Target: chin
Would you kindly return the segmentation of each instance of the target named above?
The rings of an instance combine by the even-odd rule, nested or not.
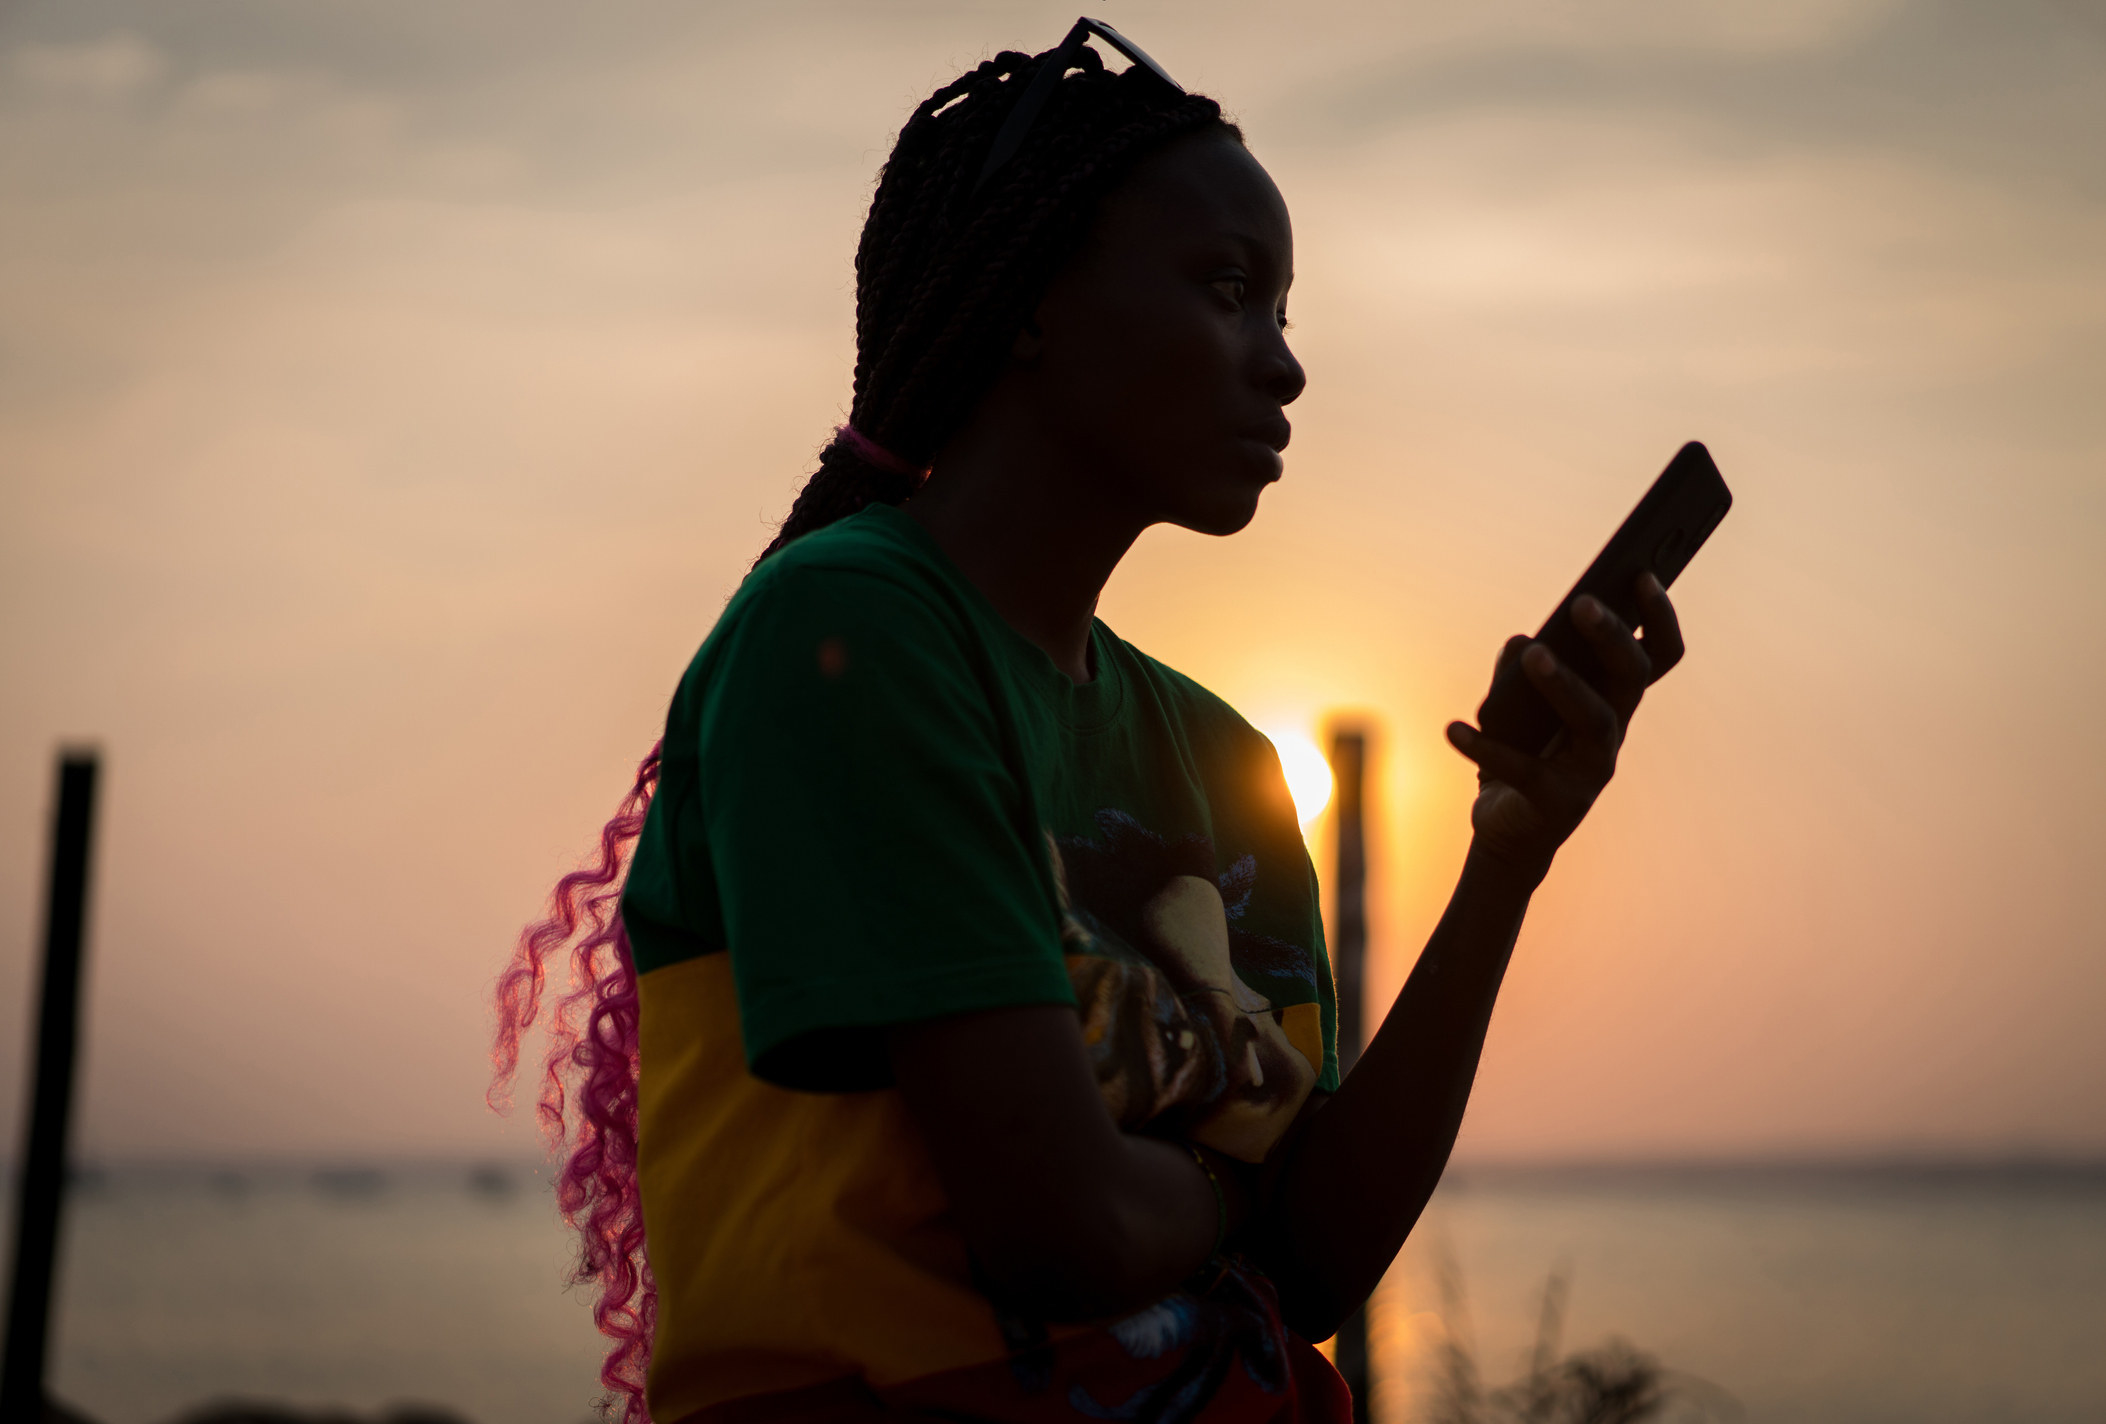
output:
[[[1174,521],[1180,526],[1198,533],[1216,536],[1227,536],[1240,532],[1254,520],[1258,509],[1259,493],[1253,490],[1248,496],[1211,502],[1205,507],[1192,511],[1191,515]]]
[[[1279,454],[1259,440],[1238,440],[1226,451],[1210,449],[1207,459],[1165,460],[1159,467],[1169,478],[1157,477],[1154,490],[1159,520],[1202,534],[1224,536],[1240,532],[1254,520],[1263,491],[1281,477],[1282,463]]]
[[[1192,492],[1177,523],[1196,532],[1217,536],[1233,535],[1245,528],[1255,519],[1264,490],[1279,477],[1278,459],[1274,456],[1262,466],[1243,461],[1235,468],[1223,471]]]

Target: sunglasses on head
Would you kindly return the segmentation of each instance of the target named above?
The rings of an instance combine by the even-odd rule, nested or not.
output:
[[[1083,45],[1094,35],[1181,95],[1185,92],[1156,61],[1106,23],[1085,17],[1079,19],[1036,73],[1027,89],[998,132],[974,186],[976,190],[1017,153],[1060,79],[1072,68]]]

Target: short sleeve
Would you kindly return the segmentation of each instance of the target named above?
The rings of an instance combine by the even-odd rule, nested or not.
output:
[[[1003,715],[962,613],[930,594],[873,572],[809,567],[789,569],[742,601],[700,708],[700,808],[721,901],[748,1062],[756,1076],[786,1087],[843,1091],[889,1083],[883,1031],[892,1025],[999,1007],[1074,1002],[1061,951],[1057,903],[1027,794],[1005,748]]]

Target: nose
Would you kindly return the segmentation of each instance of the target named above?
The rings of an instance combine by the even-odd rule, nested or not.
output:
[[[1284,332],[1276,331],[1261,354],[1258,378],[1260,387],[1270,397],[1283,406],[1290,404],[1302,394],[1307,384],[1306,372],[1287,344]]]

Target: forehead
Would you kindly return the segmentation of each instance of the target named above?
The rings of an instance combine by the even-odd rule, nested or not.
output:
[[[1224,131],[1210,130],[1178,138],[1141,162],[1106,201],[1098,226],[1099,236],[1110,245],[1184,243],[1214,239],[1237,240],[1262,250],[1255,254],[1288,263],[1291,253],[1291,226],[1286,203],[1267,172],[1240,142]]]

